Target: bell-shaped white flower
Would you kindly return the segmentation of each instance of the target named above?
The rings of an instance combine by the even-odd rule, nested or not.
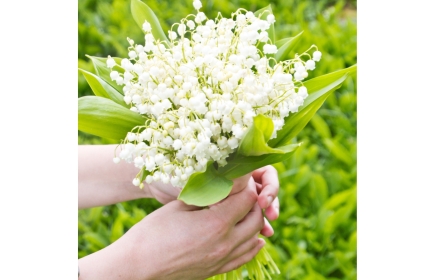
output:
[[[116,64],[115,60],[110,56],[109,55],[106,61],[106,64],[108,68],[113,68]]]
[[[319,51],[315,51],[313,54],[313,60],[315,61],[319,61],[321,59],[322,53]]]
[[[314,70],[315,68],[315,61],[311,60],[308,60],[305,65],[305,68],[308,70]]]
[[[140,180],[138,178],[134,178],[132,182],[134,184],[132,185],[139,186],[140,184]]]
[[[152,30],[150,23],[148,22],[146,20],[142,26],[142,28],[145,32],[149,33],[147,32],[151,32],[151,28]]]

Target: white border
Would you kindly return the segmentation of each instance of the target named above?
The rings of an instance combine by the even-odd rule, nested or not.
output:
[[[434,163],[435,122],[435,77],[434,35],[434,16],[429,1],[365,1],[358,1],[358,219],[358,279],[429,279],[434,277],[433,266],[435,243]]]
[[[24,1],[3,1],[0,10],[1,41],[0,50],[2,66],[1,83],[1,138],[2,156],[0,196],[1,200],[0,207],[1,277],[5,279],[76,279],[77,265],[77,74],[77,1]]]

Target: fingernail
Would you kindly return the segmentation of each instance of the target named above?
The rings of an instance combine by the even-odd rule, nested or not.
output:
[[[268,201],[267,206],[268,208],[271,204],[273,200],[272,196],[268,196],[267,199],[267,203]]]

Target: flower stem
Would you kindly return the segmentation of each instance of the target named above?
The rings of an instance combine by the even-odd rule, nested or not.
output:
[[[272,280],[271,274],[280,274],[280,271],[267,251],[264,246],[255,257],[250,261],[239,268],[235,270],[208,278],[207,280],[241,280],[245,279],[258,280]]]

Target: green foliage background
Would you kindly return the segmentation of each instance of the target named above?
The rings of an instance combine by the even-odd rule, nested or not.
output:
[[[275,230],[275,235],[267,240],[267,247],[282,273],[274,279],[318,280],[323,279],[356,279],[356,246],[357,242],[356,201],[356,181],[357,177],[356,160],[356,133],[357,111],[356,78],[348,78],[342,87],[329,97],[323,106],[298,137],[297,141],[304,143],[290,160],[276,165],[280,177],[280,217],[271,223]],[[249,0],[230,1],[226,0],[212,1],[203,1],[203,10],[209,18],[214,18],[219,10],[226,17],[240,7],[254,11],[271,3],[276,19],[276,39],[293,36],[304,30],[303,35],[296,49],[301,52],[315,43],[323,54],[322,59],[308,78],[324,74],[356,64],[357,51],[356,1]],[[143,42],[143,35],[131,17],[129,0],[78,0],[78,67],[94,73],[91,61],[84,55],[127,57],[127,36],[138,42]],[[78,211],[78,258],[82,257],[103,248],[118,239],[133,225],[162,205],[154,200],[144,199]],[[190,0],[172,1],[145,0],[158,17],[164,30],[186,15],[194,11]],[[93,144],[110,143],[110,141],[78,132],[78,144]],[[78,97],[92,94],[83,76],[79,72]]]

